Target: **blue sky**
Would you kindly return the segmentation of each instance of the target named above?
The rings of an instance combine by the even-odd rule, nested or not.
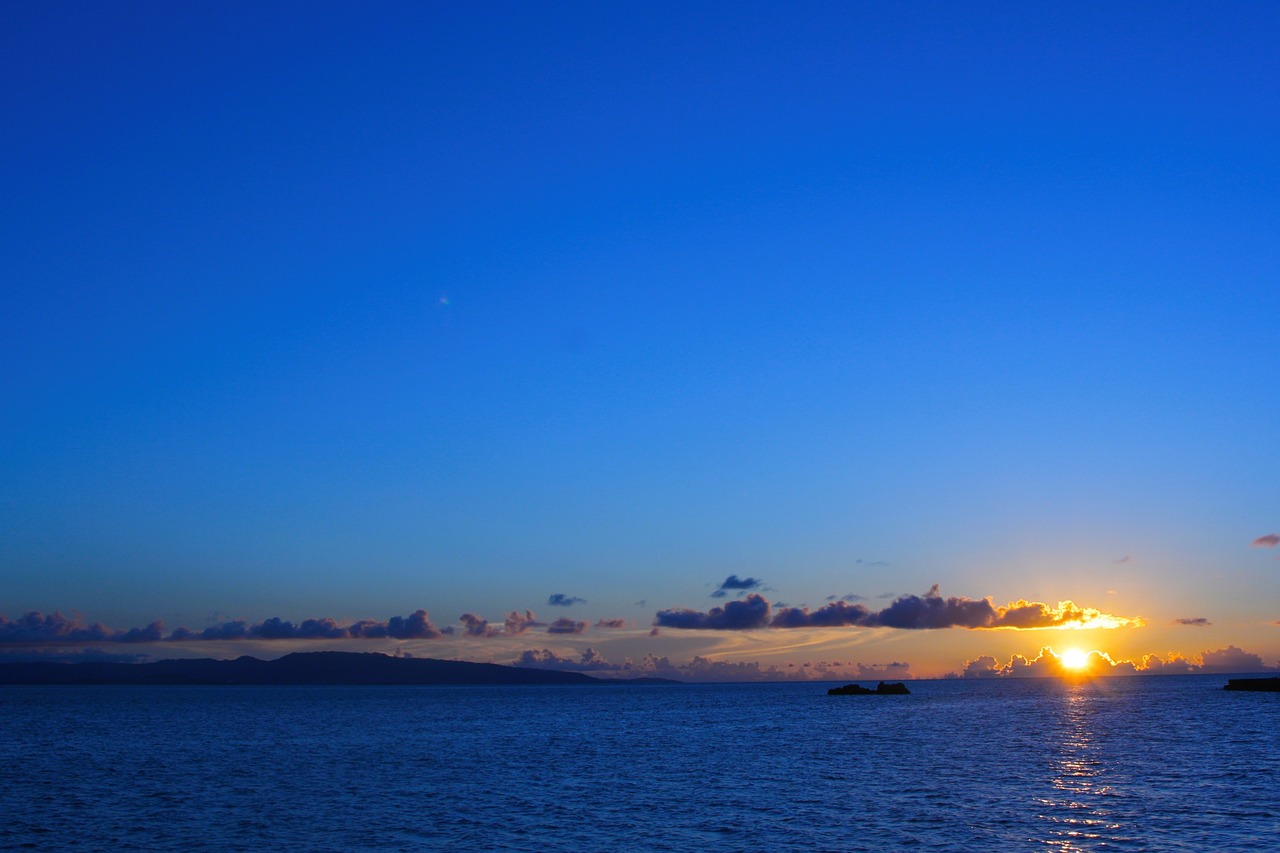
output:
[[[0,12],[3,178],[0,475],[0,614],[62,611],[121,630],[158,620],[198,630],[233,619],[384,619],[426,608],[438,625],[532,609],[549,624],[553,592],[586,600],[562,612],[586,621],[626,618],[631,631],[536,638],[561,654],[616,645],[619,654],[797,662],[796,634],[648,631],[659,609],[713,607],[709,596],[730,573],[762,580],[769,603],[822,607],[828,596],[941,595],[1078,604],[1146,622],[1097,641],[1124,657],[1240,646],[1274,664],[1280,652],[1276,549],[1249,543],[1280,528],[1276,331],[1280,176],[1280,16],[1271,4],[691,4],[322,4],[7,3]],[[909,657],[916,673],[944,672],[979,654],[1031,654],[1054,637],[987,630],[897,631],[862,627],[812,639],[826,654],[873,664]],[[520,633],[499,650],[446,637],[449,656],[497,659],[532,647]]]

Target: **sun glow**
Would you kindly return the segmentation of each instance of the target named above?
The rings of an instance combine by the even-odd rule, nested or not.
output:
[[[1064,669],[1075,672],[1082,672],[1089,666],[1089,653],[1076,648],[1072,648],[1063,651],[1059,659]]]

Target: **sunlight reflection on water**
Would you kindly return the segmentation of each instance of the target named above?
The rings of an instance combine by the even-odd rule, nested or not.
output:
[[[1223,693],[1220,677],[1110,679],[1076,684],[1032,680],[917,682],[906,697],[827,697],[823,685],[702,685],[671,687],[477,688],[1,688],[0,789],[0,848],[258,850],[267,847],[318,850],[655,850],[714,846],[722,850],[1267,850],[1280,826],[1280,799],[1275,792],[1280,696]]]

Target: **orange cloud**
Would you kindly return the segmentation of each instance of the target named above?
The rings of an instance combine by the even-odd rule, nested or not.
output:
[[[1176,653],[1163,658],[1155,654],[1144,655],[1140,660],[1116,660],[1103,651],[1090,651],[1082,666],[1070,666],[1064,662],[1065,653],[1060,654],[1050,646],[1043,646],[1034,659],[1014,654],[1006,665],[990,654],[966,661],[960,673],[951,673],[947,677],[1043,677],[1047,676],[1219,673],[1256,672],[1272,670],[1259,656],[1229,644],[1226,649],[1208,650],[1190,659]]]

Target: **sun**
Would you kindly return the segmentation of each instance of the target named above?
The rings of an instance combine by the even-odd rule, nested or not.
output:
[[[1089,653],[1076,648],[1072,648],[1063,651],[1059,659],[1064,669],[1077,672],[1084,671],[1089,666]]]

